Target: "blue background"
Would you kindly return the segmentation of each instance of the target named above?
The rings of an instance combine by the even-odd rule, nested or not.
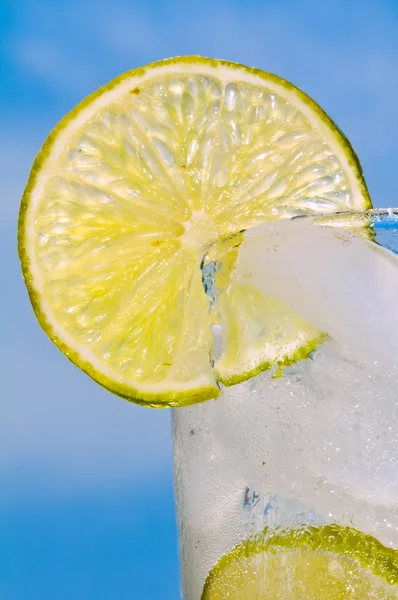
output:
[[[294,82],[317,100],[347,134],[360,156],[375,206],[397,205],[398,123],[398,3],[389,0],[273,1],[196,2],[192,7],[177,0],[141,2],[122,0],[12,0],[0,3],[0,255],[1,283],[0,306],[1,329],[0,360],[0,600],[50,600],[177,599],[180,593],[173,497],[170,422],[169,411],[153,411],[132,405],[103,391],[71,364],[49,342],[36,323],[25,293],[16,252],[16,223],[19,201],[35,154],[56,122],[86,95],[121,72],[157,59],[180,54],[202,54],[241,62],[276,73]]]

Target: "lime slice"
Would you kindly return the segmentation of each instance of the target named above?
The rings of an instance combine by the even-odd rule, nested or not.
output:
[[[268,313],[256,336],[253,331],[259,324],[242,288],[226,285],[217,308],[204,290],[201,270],[203,258],[214,244],[267,220],[371,207],[358,160],[346,138],[311,99],[289,83],[273,75],[228,62],[195,57],[170,59],[124,74],[89,97],[64,118],[47,139],[34,164],[23,199],[19,223],[19,253],[31,301],[41,326],[64,354],[104,387],[123,397],[153,406],[189,404],[219,394],[219,380],[230,384],[273,364],[283,364],[306,354],[322,335],[294,315],[251,290],[249,301]],[[211,325],[216,321],[228,333],[220,356],[215,357]],[[249,325],[246,332],[237,322],[238,318]]]
[[[218,381],[227,386],[239,383],[257,375],[264,370],[277,366],[276,376],[280,375],[283,367],[308,356],[327,336],[284,305],[277,299],[262,292],[252,283],[242,282],[236,274],[235,267],[241,245],[245,242],[244,234],[240,233],[213,245],[204,260],[205,288],[212,300],[210,313],[213,318],[213,325],[218,325],[219,348],[214,366]],[[207,277],[208,269],[212,266],[212,278]]]
[[[294,600],[392,600],[398,598],[398,551],[386,547],[372,537],[352,528],[335,525],[311,527],[302,530],[269,537],[264,541],[256,540],[247,542],[222,558],[207,578],[201,600]]]
[[[266,296],[253,286],[236,284],[229,287],[220,303],[221,320],[224,324],[224,351],[215,363],[215,369],[219,381],[225,385],[232,385],[246,380],[267,369],[278,366],[275,376],[280,375],[283,367],[309,356],[327,336],[272,297]]]

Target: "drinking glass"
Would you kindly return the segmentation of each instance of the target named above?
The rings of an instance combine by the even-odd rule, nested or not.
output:
[[[172,411],[175,481],[183,599],[200,600],[207,576],[220,559],[239,544],[258,535],[327,524],[350,527],[372,536],[388,547],[398,547],[398,210],[384,209],[312,217],[306,216],[271,223],[246,232],[234,274],[235,279],[248,282],[282,302],[325,334],[323,340],[305,357],[281,368],[278,364],[239,384],[223,388],[217,399]]]

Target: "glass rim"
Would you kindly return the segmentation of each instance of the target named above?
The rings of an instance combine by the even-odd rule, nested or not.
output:
[[[398,207],[394,208],[375,208],[364,210],[348,210],[317,214],[306,213],[292,216],[292,221],[303,218],[308,219],[314,224],[326,226],[348,228],[360,228],[364,226],[376,226],[380,223],[385,223],[392,224],[398,228]]]
[[[291,218],[295,219],[304,217],[317,218],[328,218],[350,216],[381,217],[388,216],[398,217],[398,207],[394,207],[390,208],[382,207],[384,208],[374,208],[362,210],[360,209],[352,209],[346,210],[321,213],[305,213],[300,215],[296,215]]]

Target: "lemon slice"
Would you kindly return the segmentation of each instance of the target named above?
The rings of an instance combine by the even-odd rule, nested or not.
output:
[[[202,596],[202,600],[275,600],[392,600],[398,598],[398,551],[384,546],[374,538],[352,528],[335,525],[328,525],[320,527],[311,527],[298,531],[268,537],[267,541],[254,540],[237,547],[234,551],[222,558],[207,578]]]
[[[218,395],[220,381],[231,384],[273,364],[283,364],[305,355],[322,334],[269,299],[262,298],[252,289],[246,302],[244,290],[232,285],[215,308],[203,285],[203,258],[219,240],[231,239],[243,230],[263,222],[303,214],[331,213],[341,210],[361,210],[371,206],[359,163],[349,143],[328,117],[309,97],[279,77],[240,65],[198,57],[169,59],[126,73],[93,94],[66,116],[50,135],[36,159],[23,198],[19,223],[19,253],[31,301],[41,326],[65,355],[104,387],[125,398],[155,406],[188,404]],[[227,333],[220,356],[215,357],[211,324],[216,321]],[[266,314],[264,323],[253,311],[253,305]]]

